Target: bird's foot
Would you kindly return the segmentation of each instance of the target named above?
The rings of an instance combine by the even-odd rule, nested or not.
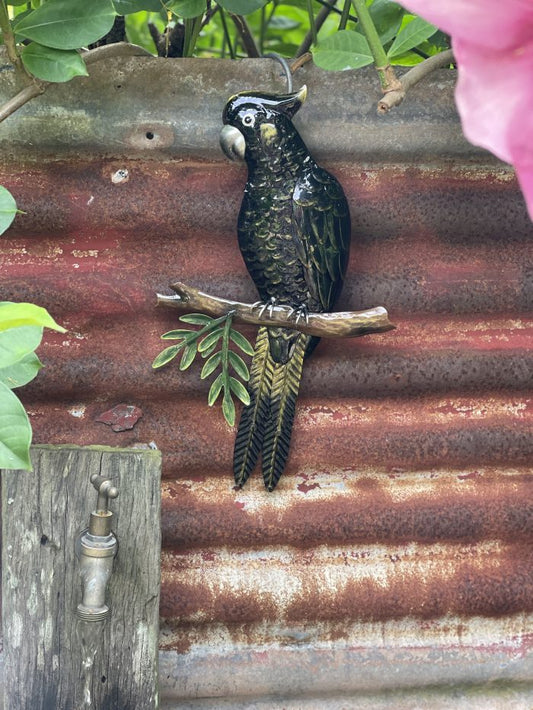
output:
[[[274,308],[277,304],[277,300],[275,297],[271,297],[266,303],[260,301],[253,304],[252,307],[255,308],[259,308],[258,315],[260,317],[264,316],[265,311],[268,311],[268,315],[272,318]]]
[[[298,308],[291,308],[290,316],[296,314],[295,321],[296,325],[302,318],[307,325],[309,321],[309,312],[307,307],[305,304],[301,304]]]

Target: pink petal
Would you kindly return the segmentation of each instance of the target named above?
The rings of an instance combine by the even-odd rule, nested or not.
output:
[[[462,122],[464,134],[470,142],[490,150],[501,159],[515,165],[522,186],[533,211],[533,187],[532,183],[533,161],[533,83],[530,78],[533,74],[533,41],[519,50],[502,52],[486,50],[462,40],[453,40],[453,46],[458,65],[458,79],[456,91],[456,101]]]
[[[533,2],[529,0],[462,0],[407,0],[401,3],[410,10],[437,26],[455,39],[458,38],[489,47],[494,50],[518,47],[530,41],[533,34]]]

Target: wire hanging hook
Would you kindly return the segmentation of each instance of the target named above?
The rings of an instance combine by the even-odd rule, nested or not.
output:
[[[287,93],[292,93],[293,89],[292,74],[291,69],[287,60],[279,54],[272,52],[263,56],[266,58],[271,58],[279,62],[284,69],[287,87]]]

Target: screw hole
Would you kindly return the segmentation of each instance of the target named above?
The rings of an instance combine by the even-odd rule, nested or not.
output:
[[[107,679],[105,675],[104,674],[101,678],[101,682],[104,683],[108,680]]]
[[[146,133],[146,138],[149,140],[153,140],[155,136],[153,132],[149,131],[147,132]]]
[[[41,545],[43,546],[47,544],[48,542],[48,538],[47,536],[43,534],[41,537],[40,542]]]

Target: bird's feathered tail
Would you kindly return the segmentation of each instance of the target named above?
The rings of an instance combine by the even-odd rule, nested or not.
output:
[[[257,462],[260,452],[262,456],[262,469],[265,486],[270,492],[274,489],[284,469],[289,450],[292,428],[304,357],[310,338],[302,334],[293,335],[287,357],[274,359],[267,327],[259,327],[248,387],[251,402],[242,411],[234,448],[234,474],[237,485],[242,486],[249,477]]]

